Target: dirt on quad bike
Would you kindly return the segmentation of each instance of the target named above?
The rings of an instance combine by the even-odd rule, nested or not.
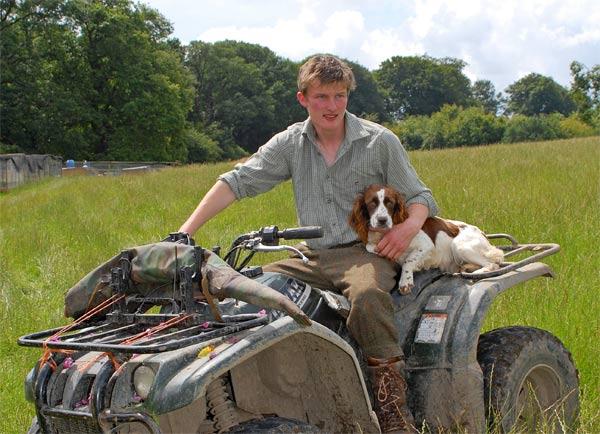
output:
[[[201,249],[185,234],[172,234],[165,242],[129,249],[89,273],[76,287],[80,307],[68,306],[78,319],[71,325],[21,336],[18,344],[44,348],[44,354],[25,380],[25,394],[37,411],[29,433],[126,433],[351,432],[378,433],[379,429],[361,352],[344,325],[350,304],[342,295],[311,286],[285,275],[263,272],[260,266],[247,266],[254,253],[288,250],[302,256],[294,247],[279,244],[281,239],[305,239],[322,235],[320,228],[298,228],[283,230],[271,226],[239,236],[221,260],[218,249]],[[515,325],[480,334],[485,317],[495,297],[509,288],[540,276],[552,277],[552,270],[539,260],[560,250],[557,244],[521,244],[508,234],[489,235],[505,252],[505,257],[525,256],[492,272],[449,275],[434,269],[416,273],[413,291],[402,297],[394,290],[395,316],[406,361],[406,373],[409,390],[408,402],[419,428],[431,431],[484,432],[488,427],[494,432],[565,432],[576,423],[579,409],[579,378],[570,353],[559,340],[547,331]],[[87,309],[102,302],[108,305],[86,318]]]

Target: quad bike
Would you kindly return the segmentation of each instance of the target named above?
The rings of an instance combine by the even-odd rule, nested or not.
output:
[[[111,270],[109,288],[121,298],[103,315],[86,320],[57,336],[60,327],[20,337],[19,345],[44,347],[45,355],[28,375],[25,384],[26,399],[35,404],[36,416],[29,432],[66,433],[114,432],[118,433],[361,432],[381,432],[374,412],[362,354],[344,324],[350,305],[342,295],[312,287],[285,275],[263,272],[260,266],[246,267],[254,253],[287,250],[303,255],[293,247],[279,244],[280,239],[304,239],[322,236],[320,228],[299,228],[282,231],[273,226],[239,236],[223,259],[234,269],[291,300],[311,319],[311,326],[301,325],[280,311],[255,304],[228,298],[218,301],[199,289],[202,273],[201,260],[176,270],[167,291],[135,293],[131,285],[131,252],[126,251]],[[495,272],[448,275],[434,269],[416,273],[413,293],[403,296],[393,291],[400,342],[405,354],[410,407],[422,431],[483,432],[490,427],[495,432],[522,431],[565,432],[576,422],[579,408],[578,373],[568,350],[549,332],[531,327],[511,326],[479,334],[486,314],[496,296],[506,289],[539,276],[552,277],[552,269],[537,260],[560,250],[557,244],[520,244],[508,234],[489,235],[508,256],[526,256],[517,262],[507,262]],[[171,234],[167,241],[201,250],[186,234]],[[216,257],[219,248],[210,250]]]

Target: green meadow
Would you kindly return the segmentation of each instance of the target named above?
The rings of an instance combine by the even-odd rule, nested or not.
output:
[[[561,252],[546,259],[557,275],[554,279],[541,278],[508,290],[497,299],[486,321],[486,330],[508,325],[528,325],[548,330],[560,338],[572,353],[580,374],[581,396],[580,433],[600,433],[600,238],[600,137],[580,139],[410,152],[411,161],[424,182],[433,190],[443,216],[476,224],[489,233],[510,233],[523,243],[552,242],[561,244]],[[27,185],[0,195],[0,433],[21,433],[26,431],[34,414],[33,406],[24,400],[23,380],[41,353],[40,349],[17,347],[17,338],[26,333],[65,324],[63,314],[63,293],[90,270],[125,247],[159,241],[179,227],[220,174],[232,167],[232,163],[171,168],[146,174],[116,177],[88,176],[54,178]],[[200,230],[195,238],[197,243],[207,247],[219,245],[225,249],[237,234],[267,225],[296,226],[291,186],[287,182],[263,196],[238,202]],[[275,256],[257,255],[258,261],[267,262]]]

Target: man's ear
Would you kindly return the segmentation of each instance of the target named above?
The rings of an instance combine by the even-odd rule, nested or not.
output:
[[[305,95],[300,91],[298,91],[296,95],[298,102],[305,108],[307,107],[307,103]]]

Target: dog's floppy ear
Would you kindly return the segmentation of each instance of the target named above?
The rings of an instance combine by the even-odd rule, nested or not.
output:
[[[404,222],[408,217],[408,213],[403,195],[396,190],[391,188],[392,192],[391,194],[394,205],[392,217],[392,221],[394,225]]]
[[[367,243],[368,237],[368,222],[369,218],[368,211],[366,205],[364,201],[364,194],[362,193],[358,195],[353,204],[353,206],[348,222],[351,228],[357,233],[358,237],[362,242]]]

